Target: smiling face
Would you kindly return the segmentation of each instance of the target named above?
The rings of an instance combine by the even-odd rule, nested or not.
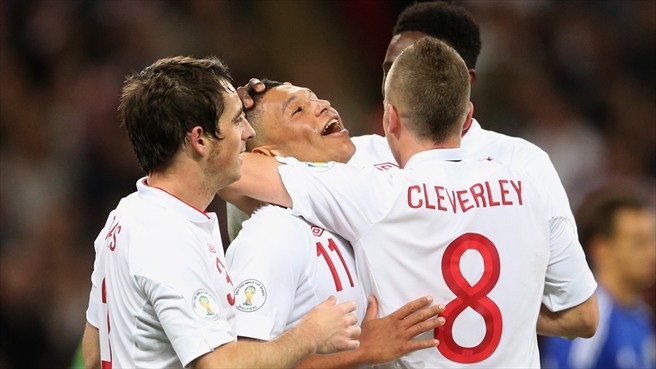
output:
[[[306,88],[286,84],[269,89],[257,105],[258,112],[252,118],[255,129],[260,138],[252,151],[261,152],[273,155],[291,156],[303,161],[313,162],[330,161],[347,162],[355,152],[355,147],[351,140],[337,111],[331,107],[328,101],[319,99],[312,91]]]
[[[218,124],[219,134],[221,140],[212,139],[213,147],[208,159],[207,173],[217,179],[219,189],[238,180],[241,176],[241,161],[239,154],[245,150],[245,141],[254,136],[254,131],[246,119],[241,102],[234,88],[227,81],[225,84],[226,92],[222,93],[224,105],[224,110],[219,119]]]

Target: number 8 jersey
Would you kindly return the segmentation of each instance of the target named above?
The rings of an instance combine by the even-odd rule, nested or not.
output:
[[[435,303],[446,303],[445,317],[448,323],[431,334],[440,340],[438,347],[415,352],[401,359],[407,367],[464,367],[472,364],[478,367],[539,367],[536,325],[541,303],[556,312],[582,303],[593,294],[596,284],[577,239],[575,225],[565,217],[552,216],[556,202],[538,181],[525,172],[494,161],[465,159],[465,152],[459,149],[425,151],[413,156],[404,168],[381,171],[375,168],[361,169],[335,163],[318,167],[281,166],[278,171],[293,200],[293,213],[304,217],[312,223],[336,232],[350,241],[355,251],[359,276],[368,292],[379,299],[379,316],[385,316],[419,295],[433,295]]]

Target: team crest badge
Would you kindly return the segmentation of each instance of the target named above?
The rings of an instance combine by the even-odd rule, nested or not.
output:
[[[194,293],[192,301],[193,310],[198,316],[204,319],[213,321],[219,319],[220,315],[221,315],[218,304],[210,292],[204,289],[200,289]]]
[[[255,311],[262,307],[266,301],[267,296],[266,289],[260,281],[253,279],[242,281],[235,289],[236,302],[235,305],[237,309],[243,312],[250,312]]]

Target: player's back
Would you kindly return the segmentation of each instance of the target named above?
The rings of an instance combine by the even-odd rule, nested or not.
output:
[[[363,319],[366,306],[366,299],[361,285],[357,278],[352,247],[342,237],[310,224],[301,218],[291,215],[290,210],[271,205],[267,205],[257,210],[243,225],[243,229],[228,248],[226,257],[235,285],[237,316],[236,331],[238,335],[263,340],[271,340],[295,325],[315,306],[331,296],[335,296],[339,302],[351,300],[358,304],[359,323]]]
[[[549,225],[545,217],[546,209],[532,182],[522,173],[505,166],[482,162],[466,165],[454,162],[444,162],[438,168],[418,167],[403,171],[403,189],[385,217],[367,232],[355,246],[358,255],[370,270],[381,305],[381,313],[385,314],[399,307],[402,302],[422,294],[431,294],[436,302],[448,304],[444,315],[448,323],[438,331],[439,348],[421,351],[404,358],[409,367],[453,367],[459,364],[473,364],[488,367],[529,367],[539,365],[535,330],[549,258]],[[400,272],[389,273],[392,267]]]
[[[438,330],[439,347],[412,353],[403,359],[408,367],[456,367],[472,364],[484,367],[537,367],[539,362],[535,330],[550,254],[547,194],[539,193],[532,178],[523,171],[492,161],[463,160],[461,150],[451,157],[449,150],[432,150],[413,156],[404,169],[381,172],[372,168],[365,172],[338,165],[314,170],[315,174],[304,177],[303,171],[281,169],[283,180],[293,198],[295,212],[336,231],[352,241],[358,269],[367,289],[378,297],[381,316],[388,314],[419,295],[431,295],[436,303],[446,303],[447,324]],[[304,197],[311,198],[311,208],[305,205]]]
[[[138,191],[122,199],[116,209],[111,212],[105,226],[95,241],[96,257],[92,278],[94,283],[89,310],[95,319],[89,321],[99,328],[102,359],[117,367],[182,367],[197,355],[200,346],[187,345],[203,333],[212,339],[207,341],[217,345],[234,340],[231,330],[232,310],[227,300],[233,298],[233,289],[226,274],[218,224],[213,214],[201,212],[165,193],[138,182]],[[210,276],[202,280],[187,279],[188,274]],[[174,316],[176,309],[187,313]],[[172,326],[178,326],[176,330],[166,330]],[[184,320],[176,319],[182,315]]]

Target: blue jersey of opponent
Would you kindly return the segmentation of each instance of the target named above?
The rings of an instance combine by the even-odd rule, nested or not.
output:
[[[542,367],[546,369],[585,368],[585,369],[600,368],[609,369],[613,368],[624,369],[656,369],[656,341],[652,318],[652,312],[647,305],[643,303],[628,307],[618,305],[608,293],[600,286],[597,291],[600,315],[598,330],[592,338],[587,339],[579,338],[572,340],[555,337],[543,337],[541,344],[541,355]]]

